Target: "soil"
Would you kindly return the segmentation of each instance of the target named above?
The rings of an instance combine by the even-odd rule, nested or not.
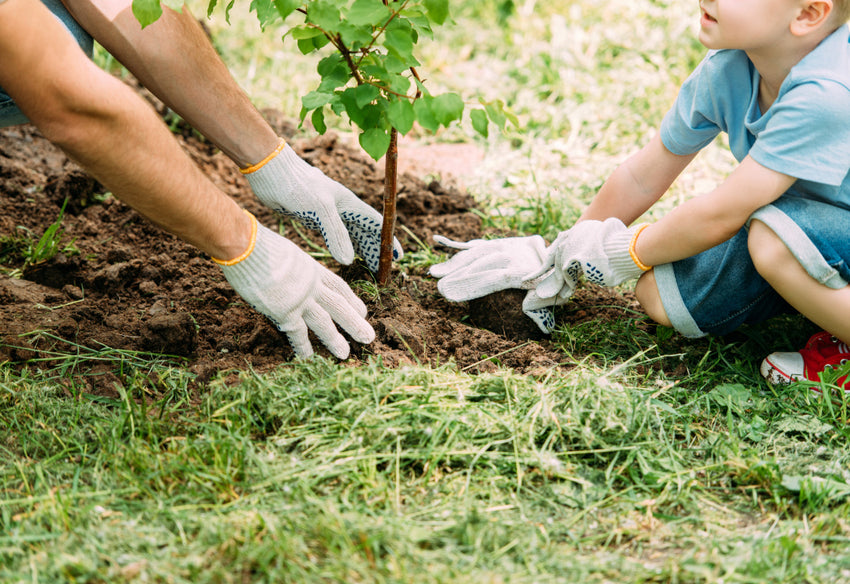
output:
[[[105,196],[103,187],[29,125],[0,129],[0,256],[4,268],[19,270],[15,277],[0,273],[0,361],[48,368],[53,351],[84,353],[108,348],[170,355],[195,374],[199,387],[221,372],[251,368],[260,372],[294,359],[287,339],[240,299],[206,255],[156,227],[113,196]],[[519,309],[523,292],[510,291],[470,303],[449,303],[438,294],[435,280],[422,268],[395,269],[389,286],[379,294],[365,295],[373,286],[357,285],[358,281],[374,282],[361,262],[345,268],[323,258],[325,264],[355,286],[367,304],[377,339],[367,347],[353,343],[350,362],[354,367],[377,355],[390,368],[412,363],[437,365],[454,361],[458,367],[471,372],[491,371],[499,364],[524,373],[567,366],[565,358]],[[399,177],[399,238],[407,252],[419,249],[417,239],[432,245],[434,232],[462,241],[484,235],[474,199],[451,181],[426,182],[408,172]],[[303,158],[349,188],[373,207],[381,209],[383,168],[334,135],[298,139],[295,124],[277,111],[265,111],[266,118]],[[177,140],[214,183],[269,226],[276,226],[279,218],[260,204],[232,162],[187,126],[170,118]],[[561,323],[618,318],[637,308],[633,296],[585,285],[557,316]],[[35,241],[57,220],[64,203],[60,242],[64,251],[37,265],[25,266],[22,255],[13,251],[29,238]],[[286,222],[285,235],[306,249],[322,241]],[[91,392],[111,391],[104,376],[88,376]],[[166,108],[143,90],[138,91],[166,118]],[[330,354],[314,339],[314,347],[321,356]]]

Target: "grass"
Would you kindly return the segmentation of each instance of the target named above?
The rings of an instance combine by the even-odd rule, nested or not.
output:
[[[103,400],[81,393],[69,397],[62,384],[31,371],[0,370],[0,442],[3,450],[0,555],[0,580],[12,582],[328,582],[720,582],[838,582],[847,577],[847,404],[833,404],[797,387],[767,391],[750,377],[731,374],[726,364],[741,348],[708,342],[703,355],[683,356],[693,372],[683,381],[645,372],[659,359],[680,359],[648,348],[615,365],[584,362],[567,374],[516,375],[508,371],[471,377],[450,367],[388,370],[376,360],[354,370],[320,360],[288,366],[266,376],[242,371],[238,383],[215,382],[196,400],[191,399],[191,375],[179,368],[152,362],[158,385],[135,384],[125,361],[121,400]],[[728,381],[701,388],[708,377],[729,377]]]
[[[850,581],[850,458],[847,397],[828,398],[800,386],[771,388],[761,380],[756,365],[768,351],[797,347],[811,328],[799,318],[782,319],[723,338],[685,340],[662,327],[646,331],[640,314],[627,314],[604,328],[596,323],[561,329],[554,336],[572,370],[522,376],[508,370],[472,376],[452,366],[387,369],[376,359],[356,368],[319,359],[285,364],[272,373],[233,372],[202,387],[181,363],[163,356],[82,347],[46,362],[0,363],[0,582],[130,582],[609,583],[834,583]],[[616,163],[646,140],[702,51],[692,39],[695,5],[691,0],[522,3],[506,18],[503,4],[482,0],[453,5],[459,26],[441,31],[421,59],[432,84],[472,96],[503,97],[522,121],[522,128],[478,142],[487,153],[473,188],[493,225],[550,236],[572,220]],[[271,30],[263,37],[239,6],[229,29],[213,21],[216,41],[238,78],[259,104],[297,113],[298,96],[312,88],[311,66]],[[658,207],[657,214],[720,178],[730,165],[720,143],[703,153]],[[428,264],[438,257],[423,244],[401,268]],[[463,127],[421,140],[476,141]],[[94,374],[112,381],[110,397],[89,390]],[[360,293],[374,293],[364,281]]]

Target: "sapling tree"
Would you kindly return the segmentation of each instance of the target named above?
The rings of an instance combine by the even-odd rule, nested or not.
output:
[[[375,160],[385,158],[384,204],[378,283],[385,286],[390,274],[396,212],[395,207],[397,190],[398,134],[405,135],[417,125],[432,132],[462,120],[467,105],[457,93],[431,94],[417,68],[421,65],[413,53],[421,38],[433,38],[434,27],[445,24],[449,18],[449,0],[252,0],[250,8],[256,15],[262,30],[282,22],[287,28],[282,40],[292,39],[303,54],[321,51],[324,56],[316,64],[319,81],[316,87],[302,96],[301,122],[308,118],[319,133],[327,131],[326,115],[346,116],[359,130],[358,141],[364,151]],[[490,122],[502,129],[508,121],[517,123],[501,101],[479,101],[477,106],[468,109],[468,118],[475,131],[486,138]],[[160,0],[133,0],[133,11],[143,27],[154,21],[161,15]],[[218,0],[209,0],[208,16],[216,9]],[[224,10],[227,18],[236,0],[231,0]]]

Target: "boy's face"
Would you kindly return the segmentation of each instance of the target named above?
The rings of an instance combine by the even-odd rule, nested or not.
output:
[[[699,39],[708,49],[729,49],[752,50],[768,49],[778,45],[790,35],[790,25],[804,3],[802,0],[700,0],[701,15]]]

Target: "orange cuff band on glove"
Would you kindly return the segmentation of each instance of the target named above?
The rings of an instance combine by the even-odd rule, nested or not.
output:
[[[223,260],[211,257],[212,261],[220,265],[227,266],[231,266],[240,262],[249,256],[253,251],[256,244],[258,225],[255,216],[246,210],[243,210],[251,219],[252,230],[248,247],[241,255],[229,260]]]
[[[286,145],[286,141],[282,138],[279,145],[267,156],[263,159],[257,163],[245,168],[240,169],[240,173],[244,174],[250,174],[260,169],[267,163],[281,152]]]
[[[651,224],[643,224],[636,230],[630,242],[629,247],[629,253],[631,258],[638,268],[644,271],[649,271],[652,267],[644,264],[640,261],[635,249],[637,240],[642,231],[647,228]]]

